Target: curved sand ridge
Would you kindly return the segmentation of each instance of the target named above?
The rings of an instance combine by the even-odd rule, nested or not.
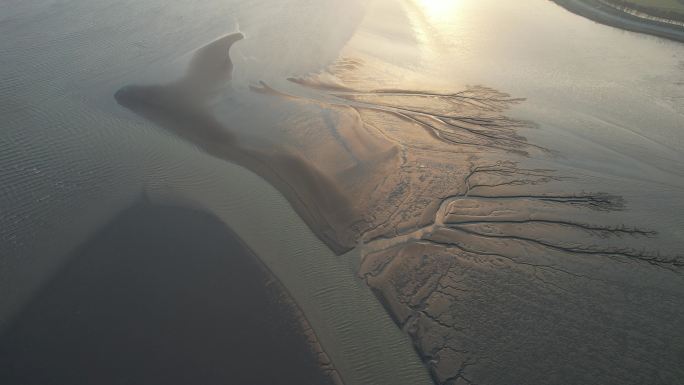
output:
[[[122,88],[115,95],[118,102],[196,144],[212,155],[244,166],[259,174],[281,190],[320,238],[326,241],[336,252],[341,253],[350,249],[349,245],[337,240],[341,238],[334,233],[337,228],[348,225],[354,214],[343,209],[350,206],[335,184],[323,173],[295,152],[280,149],[254,148],[244,145],[237,140],[230,127],[215,117],[210,109],[212,100],[220,95],[231,77],[232,65],[229,55],[230,46],[244,37],[241,33],[235,33],[217,40],[197,50],[185,76],[172,84],[161,86],[130,86]]]

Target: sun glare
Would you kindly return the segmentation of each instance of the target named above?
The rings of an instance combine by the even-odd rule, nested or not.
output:
[[[453,19],[456,15],[457,10],[462,3],[462,0],[418,0],[417,3],[424,11],[429,18],[437,20],[444,20]]]

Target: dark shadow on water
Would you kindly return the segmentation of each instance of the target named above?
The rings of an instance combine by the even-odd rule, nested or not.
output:
[[[325,384],[329,382],[322,372],[289,305],[279,300],[283,295],[277,285],[270,285],[270,275],[232,233],[215,218],[195,211],[139,204],[123,213],[72,256],[71,262],[46,286],[0,339],[0,385],[91,384]]]

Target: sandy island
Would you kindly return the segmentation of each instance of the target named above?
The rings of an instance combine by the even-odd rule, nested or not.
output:
[[[481,85],[452,91],[390,87],[377,84],[372,58],[342,58],[319,73],[291,78],[275,87],[262,82],[250,88],[252,102],[271,112],[262,117],[276,127],[287,127],[293,145],[274,139],[249,140],[250,126],[205,102],[222,96],[213,90],[220,81],[194,82],[196,68],[201,68],[203,78],[226,79],[224,66],[198,66],[206,58],[226,58],[236,35],[227,36],[197,51],[187,74],[171,84],[125,87],[115,95],[119,103],[189,141],[216,158],[236,163],[260,175],[280,191],[319,238],[338,254],[357,246],[362,254],[358,274],[375,293],[400,328],[409,335],[436,383],[448,384],[478,381],[496,384],[537,374],[532,383],[543,383],[547,377],[538,370],[542,359],[521,361],[513,346],[505,346],[497,322],[523,323],[509,334],[516,340],[529,340],[526,323],[517,316],[543,308],[554,315],[549,319],[530,318],[544,324],[544,329],[569,334],[575,347],[591,359],[577,359],[555,369],[569,382],[582,378],[575,365],[610,367],[599,359],[613,342],[609,330],[628,328],[629,320],[617,317],[622,308],[638,319],[654,312],[677,318],[679,310],[653,304],[651,309],[624,300],[606,287],[616,272],[639,285],[655,285],[662,271],[677,275],[684,265],[684,259],[640,248],[642,240],[658,236],[655,232],[622,223],[606,223],[607,213],[626,209],[621,196],[604,192],[574,191],[557,187],[568,178],[551,169],[522,167],[519,163],[529,155],[553,156],[553,151],[530,142],[518,132],[533,125],[506,116],[505,111],[523,100]],[[578,298],[596,298],[599,292],[609,324],[594,325],[589,312],[594,302],[582,303],[576,317],[567,318],[562,304]],[[632,349],[633,361],[643,360],[645,352],[657,351],[652,339],[638,338],[639,349]],[[482,306],[497,306],[501,318],[481,319],[482,313],[471,311]],[[546,344],[542,335],[537,342],[547,358],[560,354],[559,346]],[[594,287],[574,286],[574,277],[593,276]],[[638,287],[620,286],[640,298]],[[588,339],[582,337],[587,329],[599,333]],[[488,302],[482,303],[478,293],[487,293]],[[592,343],[593,338],[606,338],[600,345]],[[625,379],[619,370],[609,375]],[[666,374],[676,377],[676,368]],[[661,330],[671,336],[674,330]]]

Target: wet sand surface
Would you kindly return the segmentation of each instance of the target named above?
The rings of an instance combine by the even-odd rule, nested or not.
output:
[[[285,195],[314,232],[338,254],[351,250],[353,243],[340,234],[340,228],[350,227],[357,216],[347,198],[332,179],[298,152],[267,143],[257,147],[241,144],[235,126],[247,130],[251,129],[241,120],[223,121],[211,112],[211,102],[224,92],[232,75],[233,65],[229,55],[231,46],[245,37],[239,32],[223,37],[201,48],[195,52],[184,76],[176,81],[167,85],[141,86],[127,86],[116,92],[115,97],[118,103],[140,114],[181,137],[190,141],[212,155],[247,168],[265,178]]]
[[[53,384],[334,384],[322,370],[299,318],[301,314],[277,281],[223,223],[210,215],[191,210],[158,206],[142,203],[129,208],[70,257],[70,261],[40,293],[0,338],[0,383],[8,385]]]

